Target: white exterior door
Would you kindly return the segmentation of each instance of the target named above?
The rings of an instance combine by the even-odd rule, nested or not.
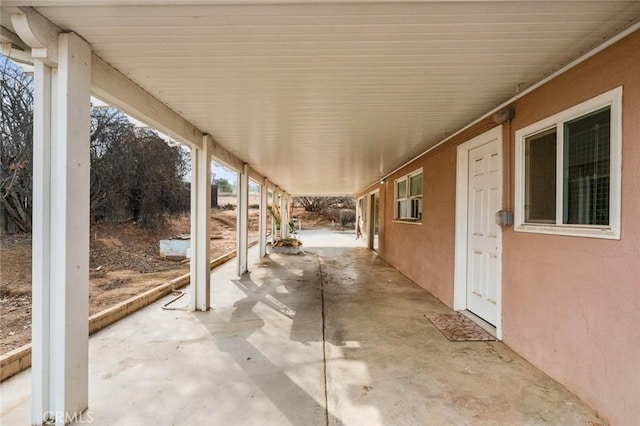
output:
[[[501,160],[499,153],[499,142],[495,140],[468,151],[468,180],[467,203],[468,208],[467,235],[466,301],[467,309],[493,325],[497,325],[498,313],[497,301],[498,297],[499,270],[498,253],[498,235],[499,229],[495,222],[495,213],[499,210],[501,204],[499,186]]]

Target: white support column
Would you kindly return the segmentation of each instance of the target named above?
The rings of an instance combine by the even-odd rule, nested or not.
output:
[[[238,270],[239,275],[242,275],[248,272],[248,203],[249,181],[249,169],[247,164],[244,164],[242,172],[239,173],[238,186],[238,204],[237,237],[237,248]]]
[[[65,419],[79,416],[88,406],[88,341],[89,237],[90,129],[89,124],[91,56],[90,46],[73,32],[57,36],[57,68],[50,68],[51,57],[35,60],[34,149],[33,269],[32,424],[39,425],[55,419],[55,425],[65,425]]]
[[[34,122],[33,145],[33,201],[32,224],[32,367],[31,371],[32,389],[32,424],[37,425],[42,424],[44,412],[51,411],[49,394],[50,380],[50,256],[51,167],[51,102],[52,68],[37,59],[34,64]]]
[[[289,194],[285,194],[285,200],[284,207],[286,222],[285,233],[286,237],[289,237],[290,231],[290,229],[289,224],[291,220],[289,207],[290,205],[290,196]]]
[[[53,134],[51,152],[51,272],[51,346],[51,395],[56,414],[56,425],[64,425],[65,419],[59,417],[59,412],[66,414],[78,414],[88,408],[88,371],[89,251],[90,123],[90,93],[91,51],[89,45],[75,33],[59,34],[58,51],[58,68],[55,89],[55,105],[52,111]]]
[[[211,149],[212,143],[210,135],[203,135],[202,149],[192,148],[191,217],[191,248],[190,252],[191,262],[190,268],[191,278],[191,306],[193,310],[206,311],[210,308],[210,242],[211,174]]]
[[[267,253],[266,251],[267,239],[267,221],[268,213],[267,209],[268,201],[268,179],[264,177],[264,180],[261,186],[260,199],[259,233],[260,257],[265,257]]]
[[[288,224],[292,221],[291,210],[292,198],[290,194],[287,194],[286,204],[287,216],[287,224]],[[290,229],[288,225],[287,228],[287,232],[289,236],[289,231]]]
[[[280,199],[280,213],[281,219],[280,234],[281,238],[288,238],[288,220],[289,222],[288,215],[287,204],[286,193],[283,192]]]
[[[279,197],[279,187],[275,186],[273,193],[272,204],[275,210],[276,206],[278,211],[280,210]],[[275,217],[272,217],[272,229],[271,242],[274,243],[279,235],[280,235],[280,231],[276,229],[277,227],[276,221]]]
[[[292,196],[289,194],[288,193],[286,206],[287,208],[287,223],[290,223],[293,219],[291,212],[292,202]],[[288,226],[287,228],[288,234],[290,229]]]

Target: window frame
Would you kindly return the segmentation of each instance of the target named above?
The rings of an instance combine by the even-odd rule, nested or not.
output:
[[[422,224],[424,188],[424,179],[423,168],[419,168],[401,177],[394,180],[394,222]],[[406,200],[411,204],[411,200],[419,200],[419,217],[416,218],[412,217],[400,217],[400,212],[398,206],[398,202]],[[411,196],[411,179],[419,175],[422,175],[421,192],[419,196]],[[404,180],[406,196],[400,199],[398,197],[398,184]]]
[[[621,86],[520,129],[515,132],[515,197],[514,228],[515,232],[524,232],[610,239],[620,239],[622,152],[622,88]],[[567,224],[563,223],[564,210],[564,153],[565,149],[564,128],[566,123],[607,107],[610,107],[610,148],[609,225],[599,225]],[[552,129],[556,129],[556,206],[555,223],[526,223],[525,218],[525,190],[526,186],[525,165],[526,161],[525,152],[525,139]]]

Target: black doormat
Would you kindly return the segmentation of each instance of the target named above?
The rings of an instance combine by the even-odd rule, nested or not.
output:
[[[423,315],[450,341],[496,341],[494,337],[472,321],[459,313],[453,314],[433,314]]]

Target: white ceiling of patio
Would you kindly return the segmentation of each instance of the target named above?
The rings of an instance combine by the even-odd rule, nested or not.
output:
[[[259,172],[294,194],[341,194],[354,193],[515,95],[517,88],[532,85],[637,21],[640,16],[640,1],[467,1],[350,2],[214,1],[39,0],[3,0],[3,6],[32,6],[60,28],[78,33],[90,43],[94,52]],[[2,13],[2,26],[12,29],[7,13]]]

